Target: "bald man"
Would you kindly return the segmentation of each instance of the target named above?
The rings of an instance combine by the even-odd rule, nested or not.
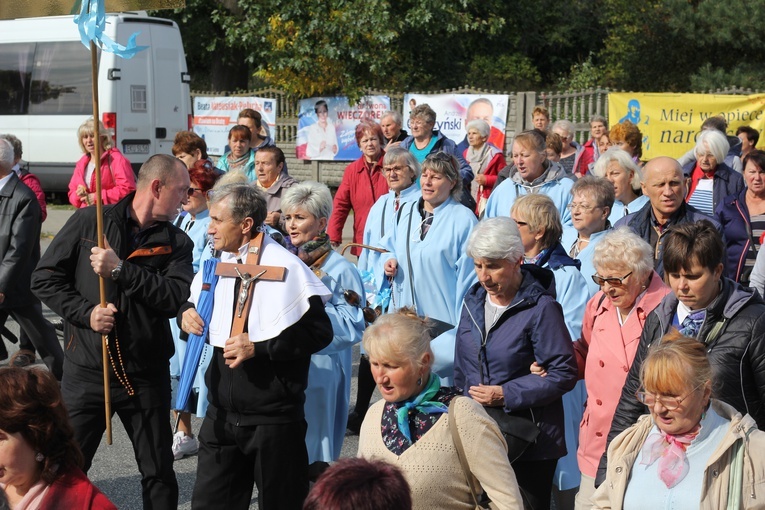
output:
[[[717,230],[722,233],[721,225],[717,220],[700,212],[692,206],[685,203],[684,198],[688,191],[682,168],[678,161],[672,158],[662,156],[650,160],[644,167],[642,186],[643,194],[649,198],[649,202],[635,213],[627,215],[616,223],[615,227],[628,226],[637,234],[651,245],[653,249],[655,270],[663,277],[663,254],[662,239],[669,227],[679,224],[695,222],[704,219],[711,221]]]

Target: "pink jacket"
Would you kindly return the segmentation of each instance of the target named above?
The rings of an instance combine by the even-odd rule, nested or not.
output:
[[[366,169],[363,156],[346,167],[341,183],[334,197],[333,208],[327,231],[333,243],[341,243],[343,227],[350,210],[354,210],[353,242],[362,244],[364,229],[367,217],[371,208],[378,199],[389,192],[388,184],[382,172],[383,153],[370,174]],[[358,256],[361,252],[361,248],[352,247],[351,254]]]
[[[101,160],[102,200],[104,205],[115,203],[130,193],[135,190],[135,176],[130,163],[117,148],[112,148],[102,153]],[[91,158],[90,154],[85,154],[77,163],[69,186],[68,195],[70,203],[77,208],[87,207],[87,203],[75,193],[79,185],[86,185],[89,193],[93,193],[95,189],[95,171],[92,176],[90,182],[86,184],[84,180],[87,166]]]
[[[588,396],[585,411],[580,425],[579,444],[577,455],[580,471],[588,476],[595,477],[601,457],[605,450],[607,437],[615,410],[619,401],[626,378],[636,352],[646,319],[670,290],[655,271],[650,284],[623,325],[619,324],[616,308],[601,290],[593,296],[587,304],[582,327],[582,337],[574,343],[580,375],[584,377]]]

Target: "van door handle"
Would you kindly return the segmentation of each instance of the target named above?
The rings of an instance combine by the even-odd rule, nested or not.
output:
[[[167,129],[158,127],[155,131],[156,131],[155,134],[157,139],[165,139],[167,136]]]

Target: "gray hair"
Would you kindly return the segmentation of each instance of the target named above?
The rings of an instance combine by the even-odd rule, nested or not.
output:
[[[424,121],[429,124],[435,124],[437,116],[436,112],[427,104],[420,104],[415,107],[410,113],[410,119],[419,119]]]
[[[386,110],[379,119],[381,120],[387,117],[392,117],[393,121],[398,127],[402,127],[403,123],[403,118],[401,114],[397,111],[391,110]]]
[[[637,165],[629,154],[621,148],[615,146],[608,149],[605,153],[601,154],[594,166],[592,172],[595,176],[605,178],[607,175],[608,168],[613,161],[622,169],[628,172],[633,171],[633,177],[630,183],[631,188],[636,192],[641,189],[641,184],[643,177],[641,168]]]
[[[553,246],[560,241],[563,229],[560,217],[560,213],[552,199],[548,196],[540,193],[534,193],[523,195],[516,199],[511,207],[511,215],[515,213],[524,217],[530,232],[535,234],[544,228],[544,233],[540,241],[540,246],[544,249]]]
[[[0,137],[1,138],[6,140],[12,144],[14,151],[14,159],[21,159],[23,153],[22,148],[22,144],[20,140],[15,136],[11,134],[2,134]]]
[[[136,189],[142,189],[150,185],[153,180],[158,179],[163,185],[172,180],[177,176],[179,165],[187,172],[188,170],[183,162],[167,154],[157,154],[150,157],[140,168],[136,182]]]
[[[473,129],[477,130],[480,135],[485,138],[488,138],[490,134],[490,126],[485,120],[481,119],[475,119],[468,123],[466,127],[466,131]]]
[[[427,353],[431,354],[428,368],[432,367],[433,356],[430,344],[431,340],[430,327],[428,320],[418,316],[412,309],[405,307],[394,313],[383,314],[374,323],[369,325],[364,333],[362,341],[363,348],[372,358],[379,358],[403,364],[409,364],[421,368],[425,366],[422,362],[423,356]]]
[[[553,131],[557,128],[566,132],[568,137],[575,133],[574,132],[574,127],[573,123],[565,119],[561,119],[553,123],[550,130]]]
[[[332,210],[333,200],[329,188],[324,184],[314,181],[303,181],[286,189],[282,197],[280,206],[284,214],[288,214],[302,207],[309,213],[318,219],[324,218],[329,220]]]
[[[573,197],[579,194],[589,193],[593,196],[596,202],[598,207],[608,207],[611,211],[615,198],[614,185],[609,181],[600,177],[587,175],[578,179],[574,184],[570,192]]]
[[[0,139],[0,168],[6,171],[10,171],[14,164],[14,152],[12,144],[8,141],[4,139]]]
[[[701,132],[698,136],[694,152],[697,158],[708,151],[714,156],[718,164],[724,163],[725,157],[730,149],[730,145],[725,135],[721,132],[714,129],[708,129]]]
[[[505,260],[516,262],[524,255],[524,249],[517,224],[511,218],[502,216],[485,219],[475,225],[468,239],[466,250],[466,254],[473,259]]]
[[[420,164],[409,150],[397,146],[386,152],[383,161],[383,167],[398,164],[403,164],[413,171],[415,180],[420,177],[421,171]]]
[[[606,129],[607,131],[608,127],[608,122],[607,120],[604,116],[595,114],[591,117],[589,122],[591,126],[591,124],[597,122],[602,123]]]
[[[619,265],[625,265],[641,280],[645,280],[654,269],[653,256],[653,251],[650,245],[626,226],[625,226],[610,231],[604,235],[594,249],[592,262],[594,266],[599,267]]]
[[[252,218],[256,227],[259,227],[265,220],[267,213],[266,197],[264,192],[256,187],[243,183],[232,183],[215,188],[208,194],[211,206],[228,199],[228,209],[231,214],[233,221],[238,223],[243,221],[247,218]]]
[[[460,164],[455,156],[439,150],[428,155],[422,165],[422,172],[429,170],[444,176],[455,184],[451,191],[451,195],[456,201],[460,201],[462,190],[462,178],[460,174]]]

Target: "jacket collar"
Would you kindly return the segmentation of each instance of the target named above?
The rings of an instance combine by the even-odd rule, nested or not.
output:
[[[562,245],[558,242],[552,247],[547,249],[546,253],[537,261],[537,265],[543,267],[546,263],[551,269],[556,270],[565,266],[572,266],[580,269],[581,265],[581,261],[571,258],[566,252]]]

